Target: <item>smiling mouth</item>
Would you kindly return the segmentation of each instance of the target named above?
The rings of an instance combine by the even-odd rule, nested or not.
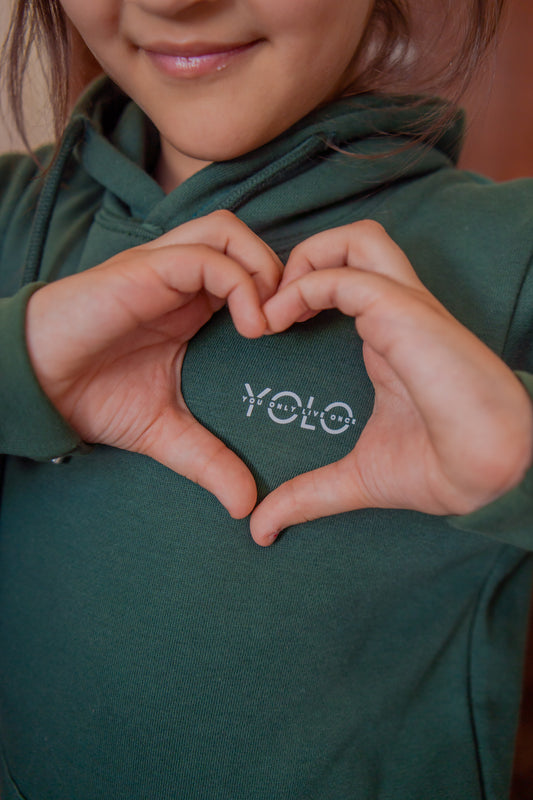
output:
[[[250,42],[226,45],[204,44],[199,43],[182,47],[165,44],[152,44],[141,48],[153,65],[166,75],[177,78],[194,78],[219,72],[258,46],[261,40],[255,40]]]

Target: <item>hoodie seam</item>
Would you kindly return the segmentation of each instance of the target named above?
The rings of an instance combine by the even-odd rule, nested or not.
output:
[[[161,227],[143,223],[141,222],[135,223],[112,217],[109,212],[105,212],[105,217],[100,211],[95,218],[95,223],[107,231],[127,236],[128,238],[144,238],[148,242],[151,236],[155,238],[164,234],[165,230]]]
[[[53,214],[63,174],[70,159],[77,141],[82,139],[85,129],[86,119],[79,117],[75,117],[66,131],[58,154],[43,185],[38,201],[30,234],[25,266],[22,279],[21,286],[34,282],[39,278],[43,254],[48,234],[50,221]]]
[[[323,139],[315,134],[305,140],[283,157],[268,165],[259,174],[255,174],[236,189],[232,190],[224,200],[212,204],[208,202],[198,209],[197,216],[202,216],[211,211],[223,209],[236,210],[258,195],[266,188],[270,188],[280,181],[285,181],[304,168],[304,161],[324,151]]]
[[[7,759],[2,745],[0,745],[0,759],[3,763],[5,774],[6,779],[11,783],[11,790],[16,793],[18,800],[26,800],[26,797],[21,793],[8,765]]]

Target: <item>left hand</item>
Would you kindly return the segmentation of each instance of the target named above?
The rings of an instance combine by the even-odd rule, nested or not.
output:
[[[354,449],[342,460],[296,477],[277,488],[254,510],[251,520],[252,537],[260,545],[270,545],[283,528],[319,517],[367,507],[409,509],[439,515],[468,513],[488,503],[518,483],[531,462],[533,449],[533,409],[528,395],[517,377],[494,353],[461,324],[423,286],[403,252],[376,222],[366,221],[320,233],[299,245],[291,254],[280,289],[263,307],[270,330],[277,333],[323,309],[335,308],[355,318],[356,328],[364,343],[364,361],[375,390],[374,411]]]
[[[189,221],[146,244],[119,253],[96,267],[52,282],[34,292],[27,306],[26,329],[28,352],[40,386],[58,412],[84,440],[147,455],[212,492],[234,518],[246,517],[256,504],[257,490],[252,474],[241,459],[195,419],[186,404],[181,387],[181,369],[189,341],[226,302],[238,333],[251,338],[262,335],[267,325],[260,306],[277,290],[282,266],[272,250],[241,221],[225,210]]]

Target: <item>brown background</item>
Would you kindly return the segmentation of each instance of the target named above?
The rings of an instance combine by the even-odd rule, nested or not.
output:
[[[483,80],[478,81],[470,92],[465,103],[470,119],[461,165],[484,173],[498,180],[533,175],[533,0],[511,0],[502,40],[494,61]],[[512,792],[512,800],[533,800],[533,623],[530,630],[521,720],[518,734]],[[505,691],[505,679],[502,675],[502,691]]]
[[[512,0],[502,40],[494,61],[484,78],[473,87],[465,103],[470,119],[461,165],[500,180],[533,175],[533,0]],[[530,630],[521,719],[518,734],[512,793],[512,800],[533,800],[533,623]]]
[[[474,85],[465,102],[470,121],[462,162],[463,166],[485,173],[498,180],[533,175],[533,0],[510,0],[506,23],[498,50],[494,59],[489,61],[485,77]]]

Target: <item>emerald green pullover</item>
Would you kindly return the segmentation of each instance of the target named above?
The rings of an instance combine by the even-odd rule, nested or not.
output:
[[[58,158],[43,181],[29,156],[15,155],[0,159],[0,335],[0,452],[6,453],[0,525],[0,795],[3,800],[479,800],[502,800],[507,796],[518,707],[533,541],[533,475],[498,501],[467,517],[450,519],[408,511],[367,509],[296,525],[265,550],[251,541],[247,520],[234,521],[211,494],[146,457],[102,446],[80,455],[78,436],[47,402],[31,370],[23,335],[25,303],[37,284],[83,270],[186,221],[224,207],[235,212],[284,259],[296,243],[318,231],[369,217],[381,222],[406,253],[429,290],[517,371],[533,395],[533,278],[531,264],[533,181],[497,185],[455,167],[461,125],[456,120],[431,148],[405,147],[423,115],[435,107],[369,96],[341,101],[318,111],[269,144],[234,161],[209,165],[166,197],[151,176],[158,154],[158,135],[141,111],[106,80],[95,83],[73,114]],[[373,395],[352,320],[331,310],[285,333],[252,341],[239,337],[224,309],[190,343],[183,368],[183,392],[191,412],[244,459],[257,478],[260,497],[293,475],[342,457],[352,449],[372,410]],[[50,460],[73,450],[72,458],[58,464]]]

